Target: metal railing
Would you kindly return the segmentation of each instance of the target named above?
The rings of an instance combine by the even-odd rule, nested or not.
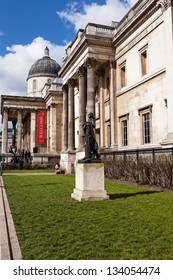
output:
[[[165,154],[169,155],[168,154],[173,156],[173,147],[168,148],[164,148],[158,147],[157,148],[153,148],[135,149],[124,150],[110,151],[103,151],[99,152],[100,156],[103,158],[113,158],[117,156],[121,156],[125,158],[127,156],[133,156],[137,158],[135,159],[138,159],[140,155],[146,156],[150,155],[151,156],[153,161],[155,160],[155,156],[158,155]]]

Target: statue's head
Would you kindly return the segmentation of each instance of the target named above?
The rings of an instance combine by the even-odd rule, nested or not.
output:
[[[89,120],[90,119],[93,119],[94,117],[94,115],[91,111],[88,115]]]

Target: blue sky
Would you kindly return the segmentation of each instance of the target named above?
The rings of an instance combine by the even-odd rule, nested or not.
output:
[[[28,72],[31,66],[35,61],[43,56],[45,46],[48,46],[50,50],[50,56],[54,59],[61,65],[65,54],[65,50],[70,42],[74,39],[76,33],[79,28],[84,28],[88,22],[92,22],[110,25],[112,21],[119,21],[138,0],[84,0],[80,1],[54,0],[1,0],[0,11],[0,95],[26,95],[26,80]]]

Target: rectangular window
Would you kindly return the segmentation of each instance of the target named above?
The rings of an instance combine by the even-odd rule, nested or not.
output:
[[[147,51],[146,50],[142,53],[141,54],[141,69],[142,75],[146,75],[147,73]]]
[[[143,76],[147,74],[148,72],[148,45],[139,50],[140,55],[141,75]]]
[[[125,114],[127,115],[124,115],[120,117],[119,118],[120,123],[121,137],[121,143],[123,147],[128,146],[128,126],[129,114]]]
[[[148,106],[148,107],[138,110],[141,121],[142,137],[142,144],[150,144],[152,141],[152,105]]]
[[[143,114],[143,130],[144,144],[152,143],[151,142],[151,133],[150,129],[151,131],[150,126],[150,114],[149,112],[145,114]]]
[[[125,121],[122,121],[122,146],[127,146],[128,144],[128,133],[127,120],[123,120]]]
[[[123,67],[122,65],[120,69],[121,69],[121,88],[126,86],[126,67],[124,63]]]

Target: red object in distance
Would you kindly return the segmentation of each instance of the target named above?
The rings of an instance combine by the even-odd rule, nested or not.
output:
[[[36,139],[36,144],[39,145],[44,145],[45,143],[45,127],[46,111],[44,110],[38,110],[37,113],[37,124]]]

